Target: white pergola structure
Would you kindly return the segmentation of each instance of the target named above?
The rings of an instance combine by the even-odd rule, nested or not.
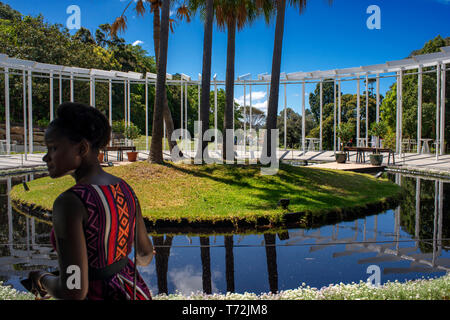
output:
[[[358,145],[368,145],[368,138],[369,124],[366,120],[365,133],[365,138],[361,138],[361,132],[360,123],[361,119],[360,110],[360,78],[364,77],[366,84],[366,118],[368,114],[368,89],[369,77],[376,79],[376,121],[379,122],[380,112],[380,80],[381,74],[385,74],[385,77],[390,77],[389,74],[393,73],[397,80],[397,87],[396,140],[396,154],[402,154],[402,114],[403,108],[402,85],[403,76],[405,71],[417,69],[418,79],[418,123],[417,127],[418,147],[418,152],[420,152],[420,145],[422,126],[422,82],[423,68],[428,67],[435,67],[436,77],[437,77],[436,118],[436,159],[444,153],[445,113],[445,71],[448,71],[446,64],[450,63],[450,47],[443,47],[440,52],[413,56],[412,58],[388,62],[381,64],[342,69],[324,71],[304,72],[298,72],[287,74],[287,81],[297,80],[301,81],[302,85],[306,82],[313,83],[320,82],[320,147],[322,144],[322,110],[323,104],[322,93],[322,85],[325,79],[332,79],[336,91],[336,81],[338,84],[338,99],[335,92],[334,103],[335,114],[334,119],[334,149],[336,152],[336,120],[340,123],[341,110],[340,87],[341,81],[356,81],[357,101],[357,124],[356,133]],[[336,103],[338,105],[337,120],[336,117]],[[304,114],[303,109],[303,95],[302,102],[302,113]],[[304,143],[304,132],[302,132],[302,138]]]
[[[357,101],[357,124],[356,133],[358,145],[367,145],[369,124],[366,120],[365,135],[361,137],[360,90],[360,81],[364,78],[366,85],[366,118],[368,114],[368,87],[369,79],[376,79],[376,122],[380,119],[380,78],[396,77],[397,85],[396,154],[402,154],[402,113],[403,109],[402,82],[405,71],[410,70],[418,70],[410,74],[418,74],[418,111],[417,128],[418,152],[420,152],[420,146],[422,126],[422,76],[425,68],[432,67],[436,69],[427,72],[436,72],[437,83],[436,108],[436,159],[444,153],[445,115],[445,88],[447,65],[450,61],[450,47],[443,47],[440,52],[422,55],[417,55],[407,59],[392,61],[381,64],[323,71],[299,72],[284,74],[280,78],[280,83],[284,85],[285,99],[284,108],[285,140],[286,142],[286,112],[287,102],[286,89],[287,85],[302,85],[302,148],[306,153],[305,126],[305,84],[310,83],[320,84],[320,139],[319,148],[322,152],[323,130],[323,82],[334,82],[334,126],[333,151],[338,150],[340,144],[336,139],[336,128],[341,120],[341,92],[340,88],[343,81],[356,81]],[[146,124],[146,148],[148,152],[148,85],[156,85],[156,75],[151,73],[144,74],[133,72],[110,71],[55,65],[13,58],[0,53],[0,69],[4,75],[5,93],[6,152],[10,152],[11,141],[10,128],[10,108],[9,75],[18,75],[23,77],[24,144],[25,158],[28,152],[33,152],[33,130],[32,119],[33,115],[32,78],[48,78],[50,82],[50,101],[49,112],[51,121],[54,115],[54,79],[59,80],[59,103],[62,103],[62,81],[70,80],[70,101],[75,101],[74,81],[84,81],[90,83],[90,104],[95,107],[95,87],[97,82],[109,83],[109,120],[112,125],[112,83],[124,83],[124,117],[125,125],[129,126],[131,122],[131,100],[130,96],[132,84],[145,84]],[[168,73],[166,84],[181,86],[181,117],[180,121],[181,129],[187,129],[188,119],[187,109],[188,99],[187,91],[189,85],[197,85],[199,90],[201,86],[201,74],[198,80],[193,80],[188,76],[181,73],[181,79],[175,81]],[[250,85],[250,106],[252,105],[251,96],[252,85],[267,85],[267,96],[269,95],[270,75],[266,74],[259,74],[257,80],[252,80],[250,75],[244,75],[238,78],[234,85],[244,85],[244,114],[246,107],[246,87]],[[214,89],[214,126],[217,131],[217,85],[224,85],[226,81],[219,81],[215,75],[213,79]],[[336,83],[339,89],[336,93]],[[198,106],[200,106],[200,89],[199,100]],[[245,134],[247,128],[244,123]]]

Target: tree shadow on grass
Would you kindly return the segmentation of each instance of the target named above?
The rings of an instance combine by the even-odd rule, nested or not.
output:
[[[210,179],[216,182],[239,187],[244,194],[248,190],[253,196],[264,202],[250,201],[244,205],[249,210],[268,210],[277,208],[278,200],[282,198],[290,198],[291,206],[300,204],[305,208],[310,208],[314,210],[320,210],[339,207],[349,207],[358,203],[352,203],[350,199],[354,199],[360,202],[367,198],[367,191],[363,189],[368,186],[372,187],[373,181],[362,175],[351,175],[328,170],[323,170],[297,167],[281,164],[277,174],[273,176],[260,176],[261,165],[233,165],[229,164],[217,165],[193,165],[190,169],[189,165],[178,166],[172,163],[165,163],[168,167],[196,177]],[[255,178],[255,182],[248,180]]]

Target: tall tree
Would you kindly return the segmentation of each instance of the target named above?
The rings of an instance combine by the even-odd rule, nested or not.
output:
[[[135,10],[138,15],[142,16],[146,13],[145,3],[149,3],[151,7],[151,13],[153,13],[153,37],[156,63],[158,66],[161,30],[161,7],[163,3],[161,0],[139,0],[137,1],[131,0],[125,8],[121,16],[116,19],[111,28],[111,32],[114,36],[118,30],[126,30],[126,18],[125,13],[130,5],[134,2],[136,3]],[[174,125],[172,115],[168,105],[167,94],[167,88],[164,88],[164,101],[162,110],[163,114],[163,120],[166,126],[167,137],[169,144],[170,151],[176,146],[176,142],[170,139],[174,130]],[[185,18],[189,21],[189,12],[183,3],[177,10],[177,15],[180,19]],[[173,33],[172,24],[175,20],[168,18],[169,26]]]
[[[269,157],[271,157],[272,147],[271,130],[276,129],[276,123],[278,111],[279,88],[282,51],[286,4],[287,0],[256,0],[256,4],[261,8],[270,8],[270,4],[275,3],[271,10],[276,10],[276,20],[274,44],[272,63],[271,82],[266,125],[267,132],[266,137],[266,143],[264,144],[263,153]],[[298,6],[300,15],[306,7],[307,0],[289,0],[290,5]],[[327,0],[330,4],[332,0]]]
[[[234,91],[235,63],[235,47],[236,29],[240,30],[249,22],[256,18],[258,11],[257,11],[253,1],[245,0],[218,0],[216,6],[216,20],[220,30],[227,30],[227,52],[226,75],[225,85],[226,89],[226,103],[224,117],[224,126],[223,139],[222,158],[228,160],[234,160],[234,152],[227,154],[227,140],[228,136],[227,129],[233,129]]]
[[[191,8],[195,10],[201,7],[205,12],[204,34],[203,51],[202,80],[201,89],[200,110],[201,132],[199,132],[200,138],[203,143],[199,144],[199,148],[197,151],[197,159],[203,159],[203,155],[208,147],[208,142],[203,140],[204,134],[209,128],[210,100],[211,65],[212,47],[212,36],[214,12],[213,0],[199,1],[193,0],[195,1],[190,1]]]
[[[163,130],[163,111],[166,91],[165,87],[166,83],[167,59],[168,49],[169,25],[170,5],[170,0],[163,0],[161,15],[161,26],[159,47],[156,90],[155,104],[153,116],[152,138],[149,158],[149,162],[162,164],[163,162],[162,146]]]

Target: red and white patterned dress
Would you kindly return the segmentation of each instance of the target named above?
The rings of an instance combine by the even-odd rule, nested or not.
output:
[[[119,183],[108,185],[77,184],[68,190],[77,195],[84,204],[88,214],[88,218],[83,225],[87,248],[88,264],[90,269],[102,269],[128,256],[132,250],[134,235],[134,223],[136,215],[137,200],[133,189],[122,179]],[[133,300],[133,284],[135,268],[133,262],[128,257],[128,263],[121,271],[106,279],[96,280],[89,279],[88,300]],[[136,300],[151,300],[151,293],[141,276],[137,273],[136,290]],[[52,228],[51,241],[56,251],[54,231]]]

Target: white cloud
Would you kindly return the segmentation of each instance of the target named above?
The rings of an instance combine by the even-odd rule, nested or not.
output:
[[[252,104],[253,107],[258,109],[262,111],[266,114],[267,114],[268,101],[266,100],[258,103]]]
[[[132,45],[134,46],[138,45],[142,45],[144,42],[140,40],[136,40]]]
[[[183,268],[176,269],[178,268],[173,269],[168,272],[168,276],[170,280],[173,284],[175,288],[175,290],[185,295],[188,295],[192,293],[201,292],[203,287],[202,285],[203,281],[201,271],[199,271],[192,265],[188,265]],[[214,280],[222,278],[220,272],[213,271],[211,275],[211,284],[213,293],[218,292],[218,290]]]
[[[256,92],[252,92],[252,105],[255,106],[255,103],[253,102],[257,102],[265,98],[266,98],[267,93],[264,91],[254,91]],[[240,105],[244,105],[244,96],[242,96],[240,97],[235,99],[235,102],[239,104]],[[249,105],[250,103],[250,93],[246,94],[246,104]]]

